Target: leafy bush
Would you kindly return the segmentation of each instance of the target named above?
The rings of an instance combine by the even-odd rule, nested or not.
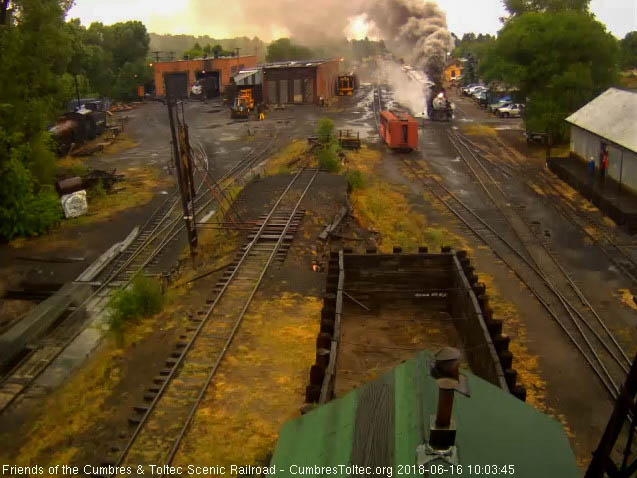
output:
[[[31,174],[20,160],[12,157],[0,166],[0,183],[4,186],[0,187],[0,237],[9,240],[17,236],[39,235],[45,232],[51,227],[58,224],[62,218],[62,208],[57,196],[50,187],[35,191],[35,182]]]
[[[353,171],[348,172],[347,177],[348,185],[351,190],[358,189],[365,187],[365,179],[361,171],[355,170],[351,170]]]
[[[334,122],[329,118],[325,117],[318,120],[317,132],[318,138],[320,143],[325,144],[329,144],[333,139]]]
[[[130,287],[117,292],[112,300],[109,304],[110,314],[110,329],[116,332],[121,332],[127,322],[156,314],[163,308],[163,297],[160,284],[157,280],[143,276],[138,276],[133,281]]]
[[[337,148],[333,145],[328,145],[323,147],[317,152],[319,167],[331,173],[335,173],[339,172],[340,168],[340,163],[337,155],[338,153]]]

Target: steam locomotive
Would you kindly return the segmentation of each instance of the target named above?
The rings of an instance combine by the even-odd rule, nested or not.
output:
[[[434,121],[450,121],[453,117],[453,107],[451,103],[448,99],[443,89],[438,90],[440,91],[433,90],[428,100],[427,111],[429,118]]]

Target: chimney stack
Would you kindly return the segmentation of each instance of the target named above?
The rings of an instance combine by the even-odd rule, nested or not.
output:
[[[461,353],[456,349],[451,347],[444,347],[435,354],[435,361],[431,374],[437,381],[439,389],[437,411],[435,417],[431,417],[429,441],[429,446],[435,450],[444,450],[453,447],[455,443],[456,428],[452,418],[454,395],[456,390],[468,396],[465,377],[460,375],[459,370]]]

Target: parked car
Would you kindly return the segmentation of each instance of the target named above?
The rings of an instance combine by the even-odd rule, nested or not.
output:
[[[479,106],[484,107],[488,106],[488,91],[483,91],[475,96],[477,102]]]
[[[483,87],[483,85],[477,84],[471,84],[469,85],[468,85],[462,89],[463,94],[467,96],[471,96],[472,92],[478,87]]]
[[[498,117],[520,117],[523,111],[524,105],[512,103],[507,106],[499,108],[496,110]]]
[[[479,85],[474,87],[469,90],[469,96],[474,97],[475,97],[475,95],[479,93],[487,90],[487,88],[486,87],[482,85]]]
[[[478,85],[474,83],[473,84],[469,84],[462,87],[461,88],[461,92],[466,95],[467,93],[468,95],[468,90],[472,87],[477,86]]]
[[[526,131],[524,134],[526,138],[527,143],[532,144],[546,144],[548,140],[548,133]]]
[[[496,102],[488,105],[488,108],[487,108],[489,112],[494,113],[500,108],[509,106],[511,103],[510,99],[506,101],[504,100],[500,100]]]

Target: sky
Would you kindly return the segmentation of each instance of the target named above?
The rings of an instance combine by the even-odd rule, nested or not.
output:
[[[238,36],[258,36],[266,42],[286,34],[284,25],[271,25],[247,24],[241,20],[243,16],[239,3],[231,0],[206,0],[207,8],[216,13],[210,16],[197,14],[194,0],[119,0],[76,0],[68,14],[68,18],[80,18],[82,24],[87,25],[94,21],[100,21],[105,24],[134,19],[141,20],[146,26],[149,32],[179,34],[206,35],[216,38],[226,38]],[[501,25],[498,19],[506,14],[501,0],[436,0],[441,8],[446,11],[449,30],[461,37],[465,32],[486,33],[496,34]],[[637,30],[637,0],[591,0],[591,10],[617,38],[623,38],[627,32]],[[260,3],[265,0],[248,0]],[[321,0],[312,0],[319,4]]]

